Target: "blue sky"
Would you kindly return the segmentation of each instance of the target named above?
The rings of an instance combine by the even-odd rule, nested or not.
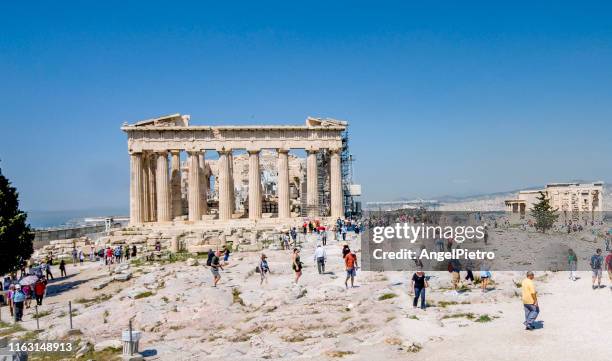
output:
[[[435,2],[435,6],[419,2],[208,2],[70,2],[4,2],[0,3],[0,167],[20,191],[23,208],[30,210],[65,210],[91,208],[127,208],[129,162],[125,136],[119,129],[121,123],[176,112],[191,114],[193,124],[233,124],[302,123],[308,115],[349,120],[356,180],[363,185],[366,200],[388,200],[400,197],[424,197],[486,193],[576,179],[612,181],[612,6],[605,2],[512,2],[513,6],[493,5],[489,2]]]

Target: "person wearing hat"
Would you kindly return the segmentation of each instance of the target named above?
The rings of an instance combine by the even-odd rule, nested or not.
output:
[[[314,260],[317,264],[318,273],[320,274],[324,274],[325,272],[326,251],[324,247],[319,243],[316,248],[315,251],[314,256]]]
[[[22,321],[23,314],[24,304],[26,300],[26,296],[24,292],[22,291],[21,287],[18,283],[15,287],[15,291],[13,294],[12,299],[15,312],[14,313],[15,321],[18,322]]]
[[[260,285],[262,285],[265,280],[267,284],[267,273],[270,271],[269,266],[267,261],[267,257],[264,253],[263,255],[262,253],[259,267],[261,279]]]

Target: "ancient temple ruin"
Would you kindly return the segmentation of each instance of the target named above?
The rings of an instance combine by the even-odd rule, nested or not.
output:
[[[603,200],[603,182],[595,182],[591,183],[548,183],[544,189],[520,191],[516,199],[505,200],[506,210],[514,221],[527,218],[532,208],[541,192],[550,200],[551,206],[559,212],[561,221],[596,220],[600,218],[604,209]]]
[[[130,225],[196,225],[222,225],[230,221],[234,224],[273,223],[292,223],[292,218],[304,215],[313,218],[344,217],[343,187],[341,156],[343,144],[342,134],[349,125],[343,121],[308,117],[304,125],[204,126],[190,124],[190,116],[175,114],[130,124],[125,123],[121,128],[127,135],[130,158]],[[288,152],[297,148],[306,152],[306,161]],[[218,154],[218,159],[206,159],[209,152]],[[181,162],[181,152],[186,152],[186,160]],[[326,193],[329,197],[329,205],[325,201]]]

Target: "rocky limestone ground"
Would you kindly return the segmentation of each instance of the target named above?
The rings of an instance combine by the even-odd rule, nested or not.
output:
[[[50,284],[48,296],[39,311],[41,333],[36,336],[42,339],[60,339],[70,334],[67,302],[72,300],[74,336],[81,340],[82,355],[90,349],[109,351],[121,347],[120,336],[132,319],[134,329],[144,332],[139,346],[148,360],[192,360],[315,359],[460,360],[493,359],[573,360],[588,354],[590,359],[603,360],[610,355],[606,330],[612,322],[612,292],[608,289],[590,290],[590,273],[581,271],[581,280],[570,282],[565,272],[538,273],[537,285],[541,298],[543,328],[530,332],[523,329],[523,311],[516,283],[524,276],[519,272],[494,272],[494,283],[488,292],[468,288],[460,293],[450,290],[450,278],[447,272],[432,272],[427,296],[430,307],[425,311],[412,308],[409,290],[409,274],[404,272],[358,272],[355,288],[345,289],[340,244],[334,241],[328,243],[327,273],[319,276],[313,259],[314,239],[309,238],[303,246],[304,275],[297,286],[292,284],[293,273],[290,267],[290,251],[267,250],[271,272],[267,284],[260,286],[259,275],[254,271],[261,253],[235,253],[225,268],[219,288],[212,287],[212,276],[203,259],[195,257],[177,261],[137,262],[110,268],[94,263],[68,267],[69,277]],[[36,324],[29,308],[23,326],[34,331]],[[359,249],[358,240],[353,236],[350,248]],[[107,354],[96,359],[111,359]]]

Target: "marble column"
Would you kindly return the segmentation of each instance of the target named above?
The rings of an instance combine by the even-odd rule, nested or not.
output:
[[[143,183],[142,179],[143,175],[142,160],[142,153],[132,153],[130,156],[130,224],[135,225],[143,223],[143,194],[142,189]]]
[[[342,185],[341,163],[340,150],[338,149],[330,149],[330,173],[331,211],[331,216],[335,219],[344,217]]]
[[[261,218],[262,214],[261,180],[259,156],[260,150],[249,151],[249,195],[249,218],[253,220]]]
[[[157,153],[149,153],[149,157],[147,162],[148,168],[148,194],[149,202],[148,206],[149,220],[151,222],[156,222],[157,220],[156,183],[155,175],[156,173],[156,163]]]
[[[215,181],[219,184],[218,188],[219,200],[219,220],[230,220],[232,215],[231,196],[232,195],[231,188],[232,184],[231,180],[230,165],[230,157],[231,151],[219,151],[219,159],[218,163],[219,171],[219,179]]]
[[[188,205],[189,221],[197,221],[201,220],[201,208],[200,203],[201,199],[200,194],[200,182],[199,178],[200,173],[198,155],[199,152],[191,151],[188,154],[188,169],[189,174],[188,185]]]
[[[161,152],[157,154],[156,175],[156,191],[157,195],[156,199],[157,207],[157,222],[168,222],[172,220],[171,212],[170,197],[168,158],[167,152]]]
[[[311,149],[307,151],[307,201],[308,217],[318,217],[318,205],[319,201],[318,192],[318,176],[317,157],[318,149]]]
[[[141,185],[142,193],[142,198],[141,202],[142,206],[142,222],[149,222],[151,219],[150,208],[149,185],[150,187],[149,176],[149,165],[150,167],[149,157],[146,153],[142,153],[141,160],[141,164],[142,174],[141,178],[142,186]]]
[[[172,218],[174,218],[182,216],[181,174],[180,154],[180,150],[172,150],[171,153],[171,200]]]
[[[206,179],[207,172],[206,171],[205,154],[205,150],[202,150],[199,154],[198,160],[200,172],[200,180],[199,178],[200,186],[200,198],[201,196],[200,205],[200,211],[201,215],[207,214],[208,210],[207,198],[208,188],[208,183]]]
[[[231,214],[235,213],[235,187],[233,173],[234,160],[233,157],[233,151],[230,151],[228,156],[229,166],[229,174],[230,188],[229,186],[230,194],[230,198],[231,202],[230,204]]]
[[[288,156],[288,150],[284,149],[278,149],[278,175],[277,179],[278,211],[278,218],[291,218],[290,209],[289,186],[289,179]]]

